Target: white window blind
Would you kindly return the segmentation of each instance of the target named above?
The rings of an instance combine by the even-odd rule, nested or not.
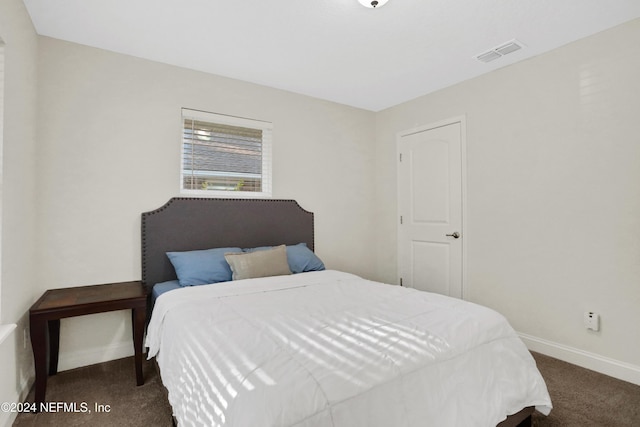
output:
[[[188,194],[230,197],[271,197],[272,189],[271,143],[272,123],[182,108],[182,141],[181,192]]]

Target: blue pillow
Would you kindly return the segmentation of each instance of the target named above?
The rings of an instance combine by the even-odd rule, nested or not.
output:
[[[304,272],[325,270],[325,266],[321,260],[307,247],[306,243],[300,243],[296,245],[286,245],[287,259],[291,271],[295,274]],[[243,249],[244,252],[252,252],[262,250],[270,249],[273,247],[270,246],[266,247],[262,247]]]
[[[233,253],[242,252],[242,248],[232,247],[226,248],[219,248],[181,252],[166,252],[167,255],[174,267],[180,286],[192,286],[223,282],[232,280],[232,272],[227,262],[224,257],[224,253]]]

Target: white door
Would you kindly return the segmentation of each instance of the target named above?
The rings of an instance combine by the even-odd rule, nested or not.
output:
[[[463,198],[463,182],[462,119],[456,121],[401,133],[398,137],[399,160],[398,189],[399,226],[398,261],[399,275],[402,285],[426,291],[462,298],[463,294],[463,246],[464,236],[462,228]]]

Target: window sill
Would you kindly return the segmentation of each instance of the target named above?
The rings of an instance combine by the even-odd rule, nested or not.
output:
[[[181,196],[190,197],[219,198],[242,199],[257,199],[261,198],[272,199],[272,192],[259,192],[237,191],[219,191],[209,190],[205,191],[199,190],[184,190],[184,189],[180,191]]]
[[[17,326],[16,324],[2,324],[4,325],[0,325],[0,345],[7,338],[9,337],[11,333]]]

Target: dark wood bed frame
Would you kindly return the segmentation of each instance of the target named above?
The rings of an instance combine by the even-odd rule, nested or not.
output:
[[[306,211],[294,200],[260,199],[222,199],[177,197],[170,199],[166,204],[155,210],[142,214],[142,281],[149,293],[154,284],[176,279],[175,272],[165,252],[195,250],[229,246],[247,248],[251,247],[306,243],[310,249],[314,251],[314,218],[313,213]],[[499,427],[531,426],[531,415],[534,411],[534,407],[528,407],[500,422]]]

